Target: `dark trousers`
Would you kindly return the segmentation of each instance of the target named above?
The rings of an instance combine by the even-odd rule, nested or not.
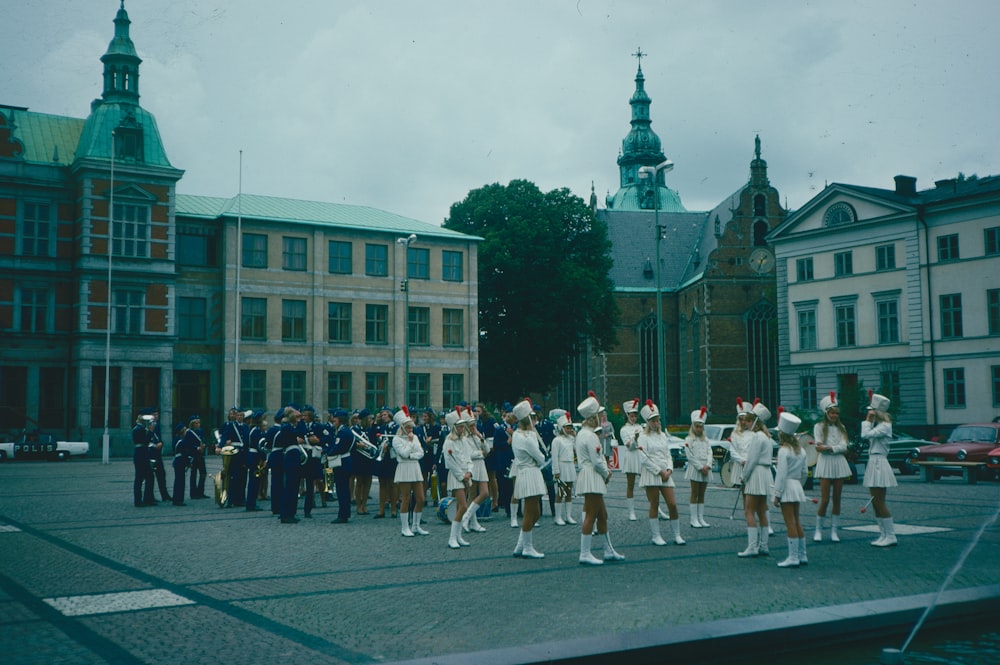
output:
[[[247,472],[246,498],[245,505],[247,511],[252,511],[257,509],[257,497],[259,489],[260,478],[258,475],[258,462],[262,453],[249,452],[247,460],[248,467]]]
[[[283,450],[277,450],[269,453],[268,458],[268,467],[270,471],[270,504],[272,514],[279,515],[283,493],[284,481]]]
[[[200,498],[205,496],[204,492],[204,488],[207,471],[203,454],[196,454],[192,463],[190,472],[191,478],[190,480],[191,484],[190,494],[191,498]]]
[[[172,500],[170,494],[167,490],[165,468],[162,456],[158,453],[153,459],[155,462],[154,475],[161,498],[164,501],[168,501]]]
[[[150,461],[145,451],[137,448],[133,456],[135,475],[133,486],[134,504],[136,506],[155,503],[153,493],[153,486],[154,476],[153,471],[150,465]]]
[[[297,510],[298,496],[298,490],[302,475],[303,466],[300,462],[301,452],[295,449],[285,454],[284,463],[284,487],[282,493],[280,509],[280,516],[282,520],[294,518]]]
[[[187,471],[186,464],[186,460],[182,457],[176,457],[173,461],[174,478],[173,501],[174,505],[182,505],[183,503]]]
[[[227,506],[244,507],[247,500],[245,496],[247,479],[247,464],[248,454],[242,451],[233,456],[230,465],[228,483]]]
[[[498,498],[499,508],[503,508],[509,516],[510,512],[510,505],[513,493],[514,481],[507,477],[505,473],[500,473],[497,478],[498,484]]]
[[[351,514],[350,477],[350,471],[339,467],[333,470],[335,488],[338,504],[338,519],[345,521],[349,519]]]

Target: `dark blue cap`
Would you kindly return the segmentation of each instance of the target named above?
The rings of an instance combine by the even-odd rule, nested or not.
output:
[[[282,407],[277,410],[274,417],[275,423],[279,423],[284,417],[285,409],[286,408]]]
[[[305,404],[301,409],[302,412],[306,412],[306,411],[315,413],[315,408],[310,404]]]
[[[328,411],[333,417],[342,419],[346,419],[350,416],[347,410],[343,408],[336,408],[334,409],[329,409]]]
[[[177,423],[174,428],[174,432],[180,433],[182,429],[186,427],[185,423]]]
[[[359,418],[365,418],[371,416],[371,414],[370,410],[366,408],[362,408],[358,413]]]
[[[237,411],[242,411],[242,410],[239,406],[233,405],[235,406],[231,406],[229,410],[230,412]]]
[[[508,401],[504,401],[501,408],[505,412],[509,412],[513,409],[513,405]]]
[[[432,414],[430,415],[435,415],[436,413],[431,407],[427,407],[422,411],[425,413]]]
[[[150,407],[145,407],[139,411],[139,415],[152,415],[157,412],[154,408]]]
[[[189,425],[192,421],[196,420],[200,420],[200,415],[196,414],[192,414],[194,415],[189,416],[188,421]]]

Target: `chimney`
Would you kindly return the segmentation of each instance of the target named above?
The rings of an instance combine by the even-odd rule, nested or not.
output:
[[[894,176],[895,186],[895,193],[903,195],[916,195],[916,177],[901,175]]]
[[[935,185],[937,189],[944,189],[949,188],[953,191],[955,191],[957,183],[957,179],[953,178],[948,178],[935,181]]]

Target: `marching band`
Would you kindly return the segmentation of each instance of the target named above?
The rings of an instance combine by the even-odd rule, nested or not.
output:
[[[427,408],[415,418],[408,407],[380,409],[376,423],[370,410],[329,409],[326,423],[318,420],[313,406],[287,405],[277,410],[270,428],[264,411],[230,408],[226,425],[213,433],[223,470],[214,477],[216,501],[220,507],[260,511],[258,500],[268,501],[280,524],[296,524],[300,498],[305,518],[311,518],[317,506],[326,508],[328,500],[337,502],[336,525],[350,522],[353,503],[357,516],[367,515],[373,475],[379,478],[379,518],[387,509],[400,520],[402,537],[430,536],[423,523],[424,506],[431,501],[440,519],[451,526],[446,546],[456,550],[472,545],[462,534],[487,531],[478,521],[504,509],[519,532],[513,556],[538,560],[546,556],[535,547],[534,534],[543,514],[543,496],[550,494],[555,526],[580,525],[579,564],[596,565],[626,559],[612,546],[605,495],[613,474],[608,446],[619,447],[604,409],[593,392],[575,408],[582,422],[574,423],[570,412],[555,408],[539,423],[540,409],[526,398],[513,405],[506,401],[497,420],[479,403],[474,410],[464,402],[441,414]],[[781,508],[788,535],[789,556],[777,565],[796,568],[808,563],[799,505],[806,500],[802,486],[811,465],[820,479],[823,499],[817,512],[815,540],[820,542],[828,500],[833,499],[831,539],[837,543],[841,485],[850,472],[843,459],[848,436],[839,418],[839,404],[834,393],[822,400],[823,419],[817,422],[807,445],[795,434],[802,420],[778,408],[778,458],[773,458],[774,441],[767,427],[772,411],[757,399],[751,404],[737,398],[736,421],[727,454],[727,473],[719,475],[742,499],[747,528],[747,545],[738,558],[768,556],[768,503]],[[675,459],[656,403],[633,398],[621,404],[626,424],[620,429],[622,470],[645,491],[652,545],[665,546],[660,520],[669,520],[675,545],[684,545],[675,493]],[[210,453],[198,414],[177,425],[171,451],[174,480],[172,497],[166,490],[157,410],[143,409],[132,431],[135,473],[133,495],[135,507],[154,505],[153,487],[157,479],[162,499],[182,507],[189,476],[191,500],[205,498],[205,455]],[[885,440],[892,435],[887,398],[872,394],[868,417],[862,424],[862,437],[870,441],[872,462],[867,466],[864,483],[870,490],[882,536],[871,544],[885,548],[897,544],[893,521],[885,502],[886,489],[896,485],[891,470],[884,462]],[[714,470],[713,450],[703,431],[708,409],[692,411],[685,445],[686,479],[691,487],[690,522],[693,528],[705,528],[705,491]],[[635,521],[635,497],[627,493],[628,521]],[[573,516],[573,499],[583,499],[579,523]],[[594,535],[604,550],[599,558],[592,551]],[[495,469],[496,490],[489,474]]]

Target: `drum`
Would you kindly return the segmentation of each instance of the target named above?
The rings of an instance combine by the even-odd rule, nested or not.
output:
[[[457,509],[456,503],[454,497],[446,497],[440,500],[437,510],[437,515],[440,520],[446,524],[450,525],[454,520]]]
[[[812,467],[816,465],[819,455],[819,451],[816,449],[814,437],[809,433],[801,433],[797,435],[798,444],[803,448],[806,455],[806,462],[808,467]]]
[[[722,465],[720,469],[720,474],[723,486],[728,488],[733,486],[732,479],[733,481],[733,467],[734,463],[731,459],[727,459]]]

